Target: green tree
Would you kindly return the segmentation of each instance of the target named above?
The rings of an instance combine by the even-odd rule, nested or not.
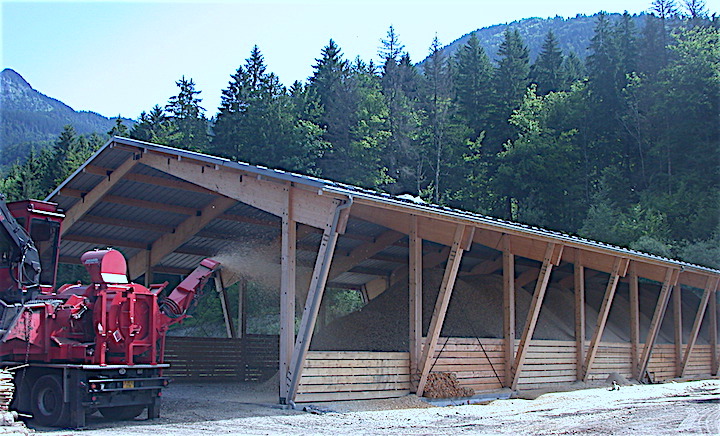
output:
[[[456,55],[454,84],[459,116],[463,117],[471,131],[470,141],[476,141],[481,134],[488,128],[488,121],[492,100],[492,84],[493,66],[475,34],[471,34],[467,44],[459,49]]]
[[[545,95],[553,91],[558,91],[564,89],[565,81],[562,68],[564,59],[562,52],[558,46],[558,42],[551,29],[547,34],[540,53],[530,70],[530,82],[537,84],[537,91],[539,95]]]
[[[197,96],[202,92],[196,90],[194,80],[183,77],[176,83],[179,89],[179,93],[169,99],[168,104],[164,107],[170,121],[172,121],[174,129],[169,139],[169,145],[180,148],[197,151],[201,151],[207,147],[208,141],[208,122],[204,115],[204,110],[200,105],[202,100]]]

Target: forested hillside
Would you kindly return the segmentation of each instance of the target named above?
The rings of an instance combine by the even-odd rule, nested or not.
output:
[[[31,149],[39,150],[51,144],[65,125],[71,124],[78,133],[85,134],[100,132],[105,133],[111,129],[115,121],[93,112],[79,112],[59,101],[44,95],[31,87],[23,77],[13,70],[5,68],[0,74],[0,150],[0,169],[17,161],[24,161]]]
[[[562,49],[554,32],[545,33],[538,55],[533,59],[523,35],[510,27],[504,31],[496,53],[487,52],[477,37],[471,36],[449,56],[439,40],[431,44],[429,57],[418,68],[405,52],[398,34],[391,28],[382,42],[381,63],[344,57],[341,48],[332,39],[320,52],[309,80],[284,87],[266,64],[258,46],[231,76],[217,112],[209,119],[192,78],[179,79],[177,95],[143,113],[129,131],[119,124],[114,131],[134,138],[224,156],[238,160],[322,177],[396,194],[412,193],[432,202],[557,230],[709,266],[720,267],[720,21],[709,16],[702,2],[685,2],[690,6],[678,11],[672,0],[655,0],[655,13],[638,18],[626,14],[614,19],[602,13],[595,17],[584,59]],[[14,167],[0,185],[0,189],[16,197],[42,196],[98,143],[66,131],[47,156],[34,156],[25,165]],[[46,171],[67,159],[73,160],[63,171]]]

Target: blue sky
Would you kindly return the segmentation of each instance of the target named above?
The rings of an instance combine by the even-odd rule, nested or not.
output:
[[[652,0],[567,1],[563,0],[468,0],[426,1],[422,0],[308,1],[232,1],[204,2],[192,1],[38,2],[2,0],[1,18],[2,26],[2,67],[15,69],[37,90],[66,103],[77,110],[91,110],[107,116],[121,115],[133,119],[156,104],[164,105],[176,91],[175,81],[184,75],[195,80],[208,115],[215,115],[221,91],[227,85],[229,77],[248,56],[253,45],[258,44],[268,66],[287,86],[296,80],[306,81],[322,48],[333,38],[339,44],[347,59],[377,60],[380,42],[392,24],[414,62],[424,59],[435,34],[444,45],[478,28],[530,17],[573,16],[601,11],[639,13],[648,10]]]

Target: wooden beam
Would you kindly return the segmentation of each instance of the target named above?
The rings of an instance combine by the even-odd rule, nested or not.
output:
[[[504,343],[504,360],[505,378],[504,387],[510,387],[512,384],[512,367],[514,362],[515,350],[515,339],[516,334],[515,329],[516,318],[515,291],[515,263],[514,256],[511,251],[511,247],[508,239],[506,239],[503,246],[502,262],[503,274],[503,321]]]
[[[696,342],[704,317],[707,308],[711,298],[715,298],[715,294],[717,289],[720,278],[716,278],[708,277],[707,284],[705,288],[698,307],[694,321],[685,350],[678,376],[680,377],[684,376],[691,354]]]
[[[288,390],[286,401],[290,402],[294,401],[302,374],[303,368],[314,330],[318,314],[338,237],[338,224],[342,210],[351,206],[350,202],[342,204],[335,200],[335,211],[327,217],[312,276],[299,330],[296,339],[287,375],[287,382]],[[293,214],[297,209],[293,207]],[[298,204],[293,201],[293,205]]]
[[[521,337],[512,370],[512,378],[511,389],[516,389],[525,359],[536,325],[547,287],[553,267],[559,260],[557,255],[558,249],[556,243],[548,243],[545,252],[543,263],[539,273],[528,314],[523,333]],[[562,245],[558,251],[562,254]]]
[[[683,347],[682,311],[682,284],[677,284],[672,292],[673,306],[674,343],[674,348],[675,354],[674,358],[675,366],[675,376],[680,377],[682,373]]]
[[[616,258],[614,266],[609,278],[605,293],[598,315],[596,326],[588,350],[583,367],[581,380],[585,381],[588,377],[598,349],[612,304],[619,279],[621,274],[627,270],[628,259]]]
[[[180,160],[155,153],[146,153],[144,164],[174,176],[262,210],[276,216],[282,216],[286,201],[284,190],[284,184],[267,178],[228,168],[217,169],[211,165],[189,159]],[[320,228],[325,226],[327,216],[331,216],[334,212],[338,200],[332,194],[316,190],[310,190],[297,186],[293,195],[293,209],[296,222]]]
[[[368,242],[361,245],[352,250],[347,256],[338,258],[334,260],[329,276],[329,280],[333,280],[343,273],[348,271],[363,261],[368,259],[379,252],[390,246],[394,243],[404,238],[404,234],[397,232],[393,230],[389,230],[380,235],[372,242]]]
[[[226,328],[226,333],[228,338],[236,338],[234,323],[229,311],[229,302],[226,290],[223,284],[221,274],[215,274],[214,279],[215,289],[220,299],[221,307]]]
[[[638,380],[640,375],[636,372],[639,366],[640,338],[640,322],[639,299],[639,285],[637,273],[635,268],[636,262],[632,260],[629,271],[629,295],[630,325],[631,351],[632,378]]]
[[[279,364],[280,402],[285,404],[288,394],[289,386],[287,377],[294,348],[296,279],[296,260],[297,226],[293,218],[293,197],[294,189],[288,185],[285,189],[287,200],[281,223],[281,275],[280,298],[280,339]]]
[[[718,314],[717,301],[718,289],[711,295],[709,303],[710,319],[709,319],[711,354],[711,375],[717,376],[720,364],[720,360],[718,354]]]
[[[404,264],[394,269],[388,278],[381,278],[373,280],[365,284],[369,299],[375,298],[387,289],[403,280],[407,280],[408,269]],[[423,255],[422,266],[425,271],[436,267],[447,260],[450,249],[450,247],[445,247],[436,251],[431,251]]]
[[[491,274],[499,269],[503,268],[503,256],[501,255],[494,258],[483,261],[474,266],[471,270],[467,271],[459,271],[459,275],[463,276],[482,275]]]
[[[147,243],[140,241],[133,241],[103,237],[89,236],[87,235],[65,234],[62,239],[67,241],[82,242],[95,245],[99,247],[116,247],[135,248],[143,250],[147,247]]]
[[[411,390],[416,391],[419,378],[419,363],[421,355],[422,327],[422,292],[423,288],[422,239],[418,236],[417,227],[417,217],[413,215],[411,218],[411,223],[409,239],[409,332],[409,344],[410,360],[411,382]]]
[[[199,231],[219,215],[236,204],[236,200],[224,197],[220,197],[213,200],[201,210],[200,214],[188,217],[185,221],[178,225],[174,233],[167,233],[151,243],[150,256],[150,265],[153,266],[158,264],[167,254],[171,253],[186,241],[190,237]],[[146,266],[143,253],[139,253],[128,260],[128,268],[131,279],[141,276],[145,272]]]
[[[133,220],[128,220],[108,217],[86,214],[81,220],[82,222],[128,228],[144,230],[160,233],[168,233],[174,231],[174,227],[169,225],[149,223]]]
[[[447,309],[454,286],[456,280],[457,274],[464,250],[461,245],[466,232],[466,227],[463,225],[458,225],[455,231],[453,243],[451,247],[446,267],[425,341],[420,362],[420,378],[416,392],[418,396],[422,396],[424,389],[431,367],[430,361],[434,355],[436,346],[443,326]]]
[[[658,300],[650,326],[646,341],[644,345],[637,372],[639,381],[644,378],[652,351],[664,317],[672,288],[677,283],[678,275],[678,270],[671,268],[667,268],[664,281],[659,295]]]
[[[61,230],[61,236],[71,229],[75,223],[79,221],[94,206],[139,162],[144,162],[144,155],[132,155],[116,169],[110,173],[106,174],[104,178],[82,197],[82,200],[71,207],[66,211]]]
[[[583,376],[583,367],[585,360],[585,326],[586,322],[585,315],[585,269],[582,263],[582,250],[576,250],[575,255],[575,261],[573,269],[575,304],[575,331],[576,353],[576,376],[577,380],[582,380]]]

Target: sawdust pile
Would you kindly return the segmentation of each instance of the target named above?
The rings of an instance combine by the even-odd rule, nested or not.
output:
[[[403,280],[380,295],[360,310],[332,322],[315,333],[311,345],[312,350],[347,351],[408,351],[408,284]],[[455,337],[502,338],[503,293],[502,278],[496,274],[470,277],[459,277],[451,297],[441,335]],[[543,309],[534,335],[534,339],[570,340],[574,339],[574,312],[572,308],[572,296],[561,295],[564,291],[557,289],[548,289],[548,297],[561,306]],[[427,332],[442,279],[443,271],[426,271],[423,280],[424,293],[423,302],[423,332]],[[533,288],[529,285],[529,290],[518,289],[516,293],[516,331],[519,336],[523,329],[529,307]]]
[[[428,376],[423,396],[429,398],[445,398],[468,397],[474,395],[476,392],[472,389],[460,386],[459,382],[455,373],[443,372],[431,372]]]

